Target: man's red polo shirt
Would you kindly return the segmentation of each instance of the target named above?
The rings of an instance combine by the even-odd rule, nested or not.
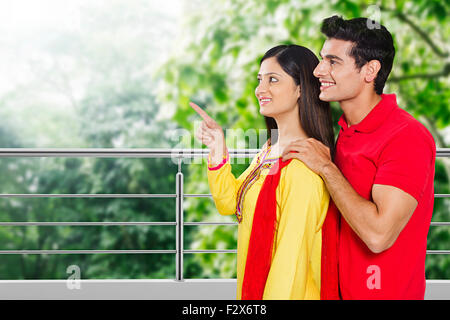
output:
[[[338,120],[341,128],[337,142],[335,162],[343,174],[358,194],[368,200],[372,200],[371,191],[374,184],[388,185],[396,187],[408,193],[418,201],[418,205],[412,216],[391,248],[377,254],[371,252],[365,244],[350,227],[342,216],[340,220],[339,255],[339,280],[342,299],[424,299],[425,287],[425,264],[427,237],[432,215],[434,199],[434,175],[436,148],[433,138],[426,128],[405,111],[398,107],[395,94],[386,94],[373,110],[358,124],[348,128],[344,115]]]

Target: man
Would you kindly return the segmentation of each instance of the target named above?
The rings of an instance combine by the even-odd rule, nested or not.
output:
[[[324,101],[337,101],[344,112],[339,121],[340,129],[333,162],[328,148],[313,138],[294,141],[284,150],[283,159],[297,158],[322,177],[340,214],[333,217],[333,210],[329,211],[323,230],[324,247],[327,261],[335,264],[338,276],[339,290],[337,296],[327,291],[327,272],[333,272],[333,266],[322,264],[322,289],[326,288],[323,298],[362,299],[423,299],[425,291],[425,263],[427,236],[432,214],[434,198],[433,183],[434,179],[435,143],[429,131],[410,115],[398,106],[395,94],[382,94],[385,82],[391,70],[395,51],[391,34],[382,26],[364,18],[347,20],[334,16],[324,20],[321,30],[327,37],[320,54],[322,59],[314,71],[321,84],[320,99]],[[330,258],[334,251],[329,249],[331,242],[336,245],[337,264]],[[337,231],[336,239],[329,240],[334,224]]]

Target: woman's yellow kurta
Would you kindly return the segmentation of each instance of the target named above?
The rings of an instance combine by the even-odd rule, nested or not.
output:
[[[322,238],[321,229],[327,211],[329,200],[329,195],[321,178],[305,166],[301,161],[295,159],[281,171],[280,181],[276,191],[277,211],[272,260],[264,292],[263,299],[320,299],[321,243]],[[231,171],[231,166],[228,161],[219,170],[208,170],[208,179],[211,192],[217,208],[220,214],[225,215],[235,214],[236,208],[237,194],[240,186],[253,169],[258,164],[260,152],[253,160],[249,167],[236,179]],[[243,201],[242,214],[242,220],[238,227],[237,264],[237,299],[241,300],[241,291],[254,212],[258,196],[264,181],[270,169],[263,169],[260,177],[248,190]]]

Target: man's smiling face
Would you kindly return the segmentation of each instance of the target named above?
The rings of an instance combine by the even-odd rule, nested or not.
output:
[[[364,79],[364,65],[360,70],[356,67],[354,58],[350,56],[350,52],[354,44],[354,42],[330,38],[326,40],[320,53],[321,60],[314,71],[314,76],[318,77],[321,84],[319,98],[324,101],[336,101],[340,102],[354,98],[363,90],[365,82]]]

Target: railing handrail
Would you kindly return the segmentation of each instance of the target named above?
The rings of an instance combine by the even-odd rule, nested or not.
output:
[[[74,157],[78,156],[87,157],[134,157],[157,158],[166,158],[171,157],[180,158],[205,157],[209,154],[209,149],[181,149],[159,148],[0,148],[0,158],[3,157]],[[228,149],[230,157],[248,157],[256,155],[261,149]],[[436,157],[450,157],[450,148],[438,148],[436,152]]]
[[[209,154],[209,149],[181,149],[159,148],[0,148],[0,157],[74,157],[78,156],[87,157],[134,157],[157,158],[180,158],[205,157]],[[228,151],[231,157],[248,157],[256,155],[261,149],[229,149]]]

